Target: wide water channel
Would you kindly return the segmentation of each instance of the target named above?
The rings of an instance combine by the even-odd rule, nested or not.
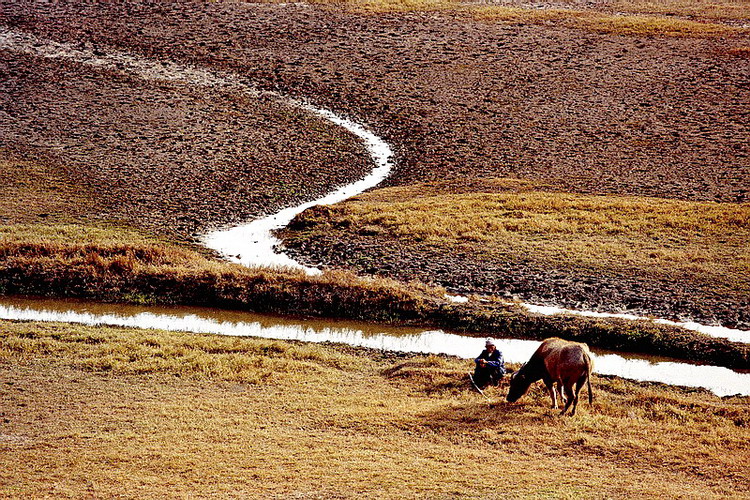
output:
[[[474,358],[483,349],[484,339],[441,331],[388,326],[338,320],[310,320],[204,308],[184,307],[151,307],[95,303],[71,300],[56,300],[0,297],[0,319],[13,320],[77,323],[88,325],[103,325],[186,332],[314,342],[331,342],[391,351],[450,355],[465,358]],[[721,367],[694,364],[653,357],[610,353],[594,350],[595,374],[614,375],[633,380],[660,382],[675,385],[704,388],[720,396],[735,395],[750,396],[750,373],[742,373]],[[497,339],[497,344],[507,362],[516,363],[527,361],[540,342],[515,339]],[[473,367],[472,363],[467,360],[467,371]]]

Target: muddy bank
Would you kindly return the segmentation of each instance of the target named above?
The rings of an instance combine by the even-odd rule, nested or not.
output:
[[[654,316],[677,320],[691,320],[706,324],[718,324],[733,328],[750,329],[750,302],[746,293],[726,287],[719,288],[680,276],[661,276],[657,273],[650,277],[614,272],[596,272],[564,266],[540,266],[529,262],[487,260],[486,256],[458,249],[449,254],[415,242],[410,243],[376,235],[361,235],[341,228],[327,229],[327,235],[308,238],[304,231],[287,230],[282,233],[287,252],[304,262],[347,268],[363,275],[386,275],[404,281],[417,280],[433,285],[443,286],[454,293],[465,294],[474,293],[521,299],[526,302],[602,312],[622,312],[644,316]]]

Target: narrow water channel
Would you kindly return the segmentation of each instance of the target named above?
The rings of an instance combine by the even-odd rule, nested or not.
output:
[[[386,142],[360,124],[336,114],[329,110],[289,99],[290,104],[297,105],[349,131],[363,141],[374,164],[373,170],[362,179],[339,188],[321,198],[282,210],[277,213],[231,228],[212,232],[205,236],[203,241],[206,246],[217,251],[229,260],[247,266],[273,267],[278,266],[301,269],[310,275],[316,275],[322,273],[319,269],[303,265],[278,249],[281,243],[272,233],[288,225],[295,216],[314,206],[338,203],[378,185],[391,173],[393,152]]]
[[[0,297],[0,320],[11,320],[76,323],[88,325],[103,325],[186,332],[313,342],[330,342],[391,351],[450,355],[467,359],[467,370],[472,367],[471,361],[483,348],[483,339],[434,330],[394,327],[339,320],[306,320],[204,308],[180,307],[150,307],[93,303],[78,301]],[[594,350],[595,374],[618,376],[632,380],[660,382],[673,385],[704,388],[720,396],[735,395],[750,396],[750,373],[742,373],[721,367],[693,364],[652,357],[606,353]],[[527,361],[540,342],[515,339],[497,339],[496,343],[508,363],[519,363]]]

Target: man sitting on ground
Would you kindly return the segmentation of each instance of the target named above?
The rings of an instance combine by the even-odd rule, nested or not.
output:
[[[504,362],[502,354],[496,347],[494,341],[488,338],[485,344],[485,348],[475,360],[476,367],[473,376],[473,381],[479,389],[483,389],[491,384],[497,386],[505,373]]]

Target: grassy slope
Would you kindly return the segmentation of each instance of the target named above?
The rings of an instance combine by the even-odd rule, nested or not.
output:
[[[468,190],[456,182],[400,187],[373,191],[332,207],[319,207],[303,214],[297,224],[311,229],[305,237],[355,230],[361,234],[397,239],[403,245],[417,243],[433,247],[446,254],[459,250],[487,261],[512,262],[522,261],[548,268],[564,267],[597,273],[608,272],[670,280],[690,280],[724,292],[740,300],[750,294],[750,204],[705,203],[638,197],[578,195],[551,191],[547,186],[509,179],[498,179],[474,183]]]
[[[596,377],[594,408],[583,402],[575,418],[559,418],[548,406],[548,397],[537,388],[514,406],[501,402],[493,409],[465,387],[466,361],[422,356],[395,358],[376,352],[274,341],[61,325],[0,322],[0,403],[4,417],[0,426],[0,496],[208,496],[283,496],[348,498],[360,495],[384,497],[489,497],[623,497],[628,496],[745,497],[750,494],[747,483],[750,410],[747,398],[719,399],[709,394]],[[503,388],[489,393],[499,401]],[[482,489],[489,476],[493,490]]]
[[[635,8],[636,13],[626,14],[567,9],[535,9],[493,6],[476,7],[471,12],[475,19],[491,22],[502,22],[512,24],[556,25],[600,33],[630,36],[700,37],[730,36],[746,34],[749,30],[711,21],[698,22],[690,20],[663,16],[639,14]]]

